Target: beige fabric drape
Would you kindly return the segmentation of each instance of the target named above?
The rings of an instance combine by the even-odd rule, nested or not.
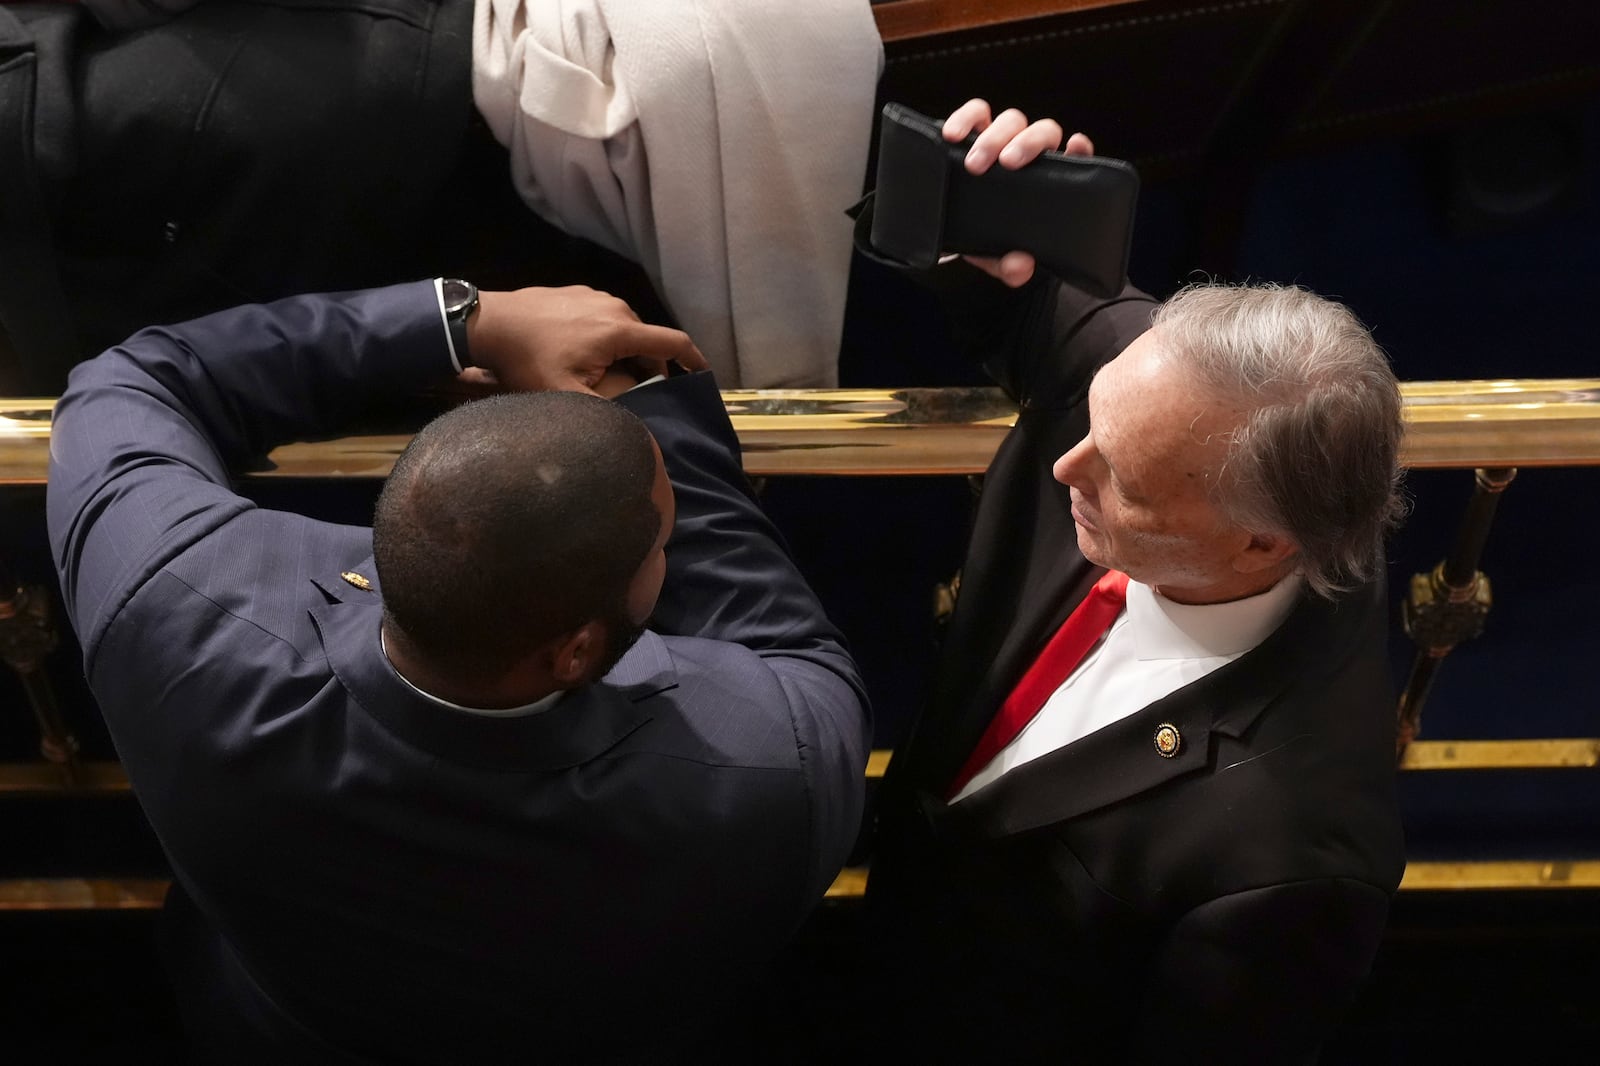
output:
[[[475,101],[493,132],[510,150],[513,179],[526,203],[550,222],[641,262],[672,313],[706,353],[723,387],[827,387],[835,384],[850,251],[850,225],[843,212],[860,194],[883,48],[865,0],[477,0],[473,46]]]

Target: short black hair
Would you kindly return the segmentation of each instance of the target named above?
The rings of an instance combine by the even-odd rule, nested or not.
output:
[[[614,403],[578,392],[504,394],[464,405],[437,418],[418,433],[396,463],[377,503],[373,526],[374,552],[387,620],[417,652],[441,668],[498,672],[513,666],[532,648],[595,619],[624,618],[627,590],[658,535],[662,518],[651,497],[657,467],[650,436],[640,419]]]

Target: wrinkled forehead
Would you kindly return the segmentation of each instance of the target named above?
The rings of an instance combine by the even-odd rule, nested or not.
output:
[[[1123,353],[1103,367],[1091,383],[1089,397],[1092,428],[1098,445],[1115,464],[1119,454],[1128,465],[1138,464],[1154,475],[1178,473],[1188,480],[1198,476],[1208,481],[1225,460],[1227,446],[1245,414],[1243,405],[1206,386],[1162,344],[1159,334],[1152,329],[1135,340]]]
[[[1200,413],[1196,402],[1199,391],[1191,375],[1172,356],[1155,330],[1147,330],[1128,345],[1123,352],[1100,368],[1092,380],[1089,391],[1091,414],[1097,428],[1107,421],[1158,421],[1164,424],[1182,416]]]

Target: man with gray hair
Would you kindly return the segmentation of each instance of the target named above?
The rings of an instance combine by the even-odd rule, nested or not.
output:
[[[989,470],[932,700],[888,769],[868,900],[898,974],[897,1038],[944,1060],[1030,1061],[1046,1056],[1095,1062],[1303,1062],[1312,1056],[1371,965],[1404,863],[1393,777],[1393,700],[1385,648],[1382,536],[1399,514],[1400,393],[1385,356],[1346,308],[1295,287],[1194,285],[1160,306],[1132,288],[1107,301],[1035,274],[1027,254],[973,261],[1003,286],[958,263],[940,269],[959,337],[1021,405],[1018,421]],[[971,101],[946,121],[950,141],[981,130],[966,166],[1020,166],[1062,142],[1061,127]],[[1093,150],[1074,134],[1068,152]]]

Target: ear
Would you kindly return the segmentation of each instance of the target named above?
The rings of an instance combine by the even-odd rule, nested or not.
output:
[[[1245,547],[1233,558],[1233,568],[1240,573],[1255,573],[1281,566],[1298,554],[1298,546],[1286,535],[1275,533],[1251,533]]]
[[[549,668],[552,678],[559,688],[571,688],[589,681],[593,667],[603,658],[605,651],[605,629],[597,619],[584,624],[548,645],[551,650]]]

